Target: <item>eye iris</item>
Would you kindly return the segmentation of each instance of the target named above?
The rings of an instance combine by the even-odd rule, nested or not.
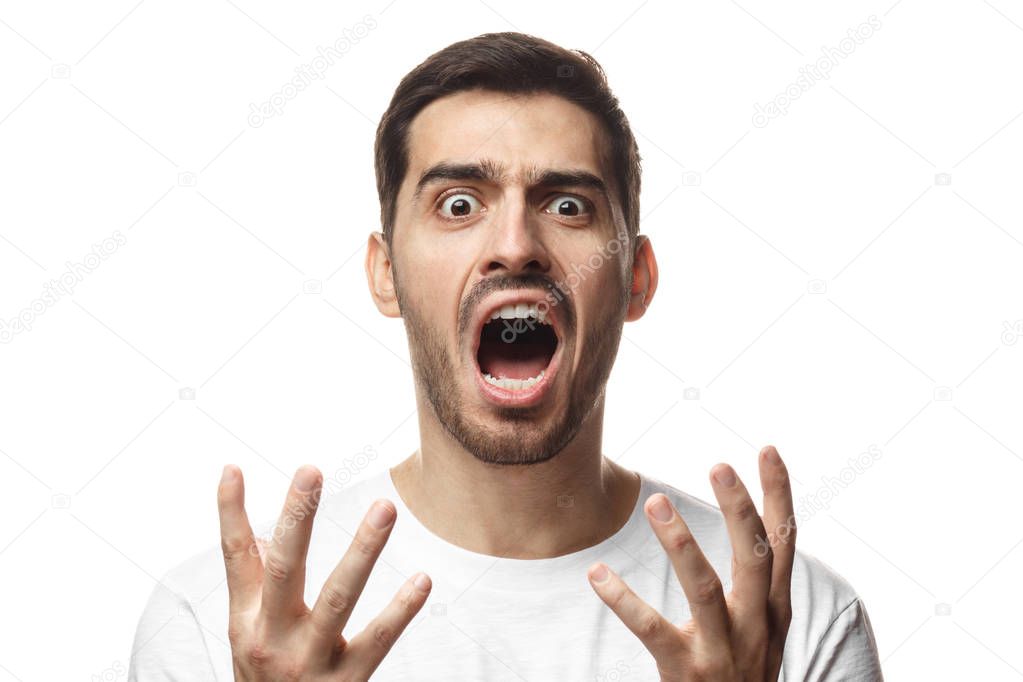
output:
[[[453,215],[460,216],[467,215],[471,209],[471,204],[465,199],[456,199],[451,205],[451,211]]]
[[[573,215],[573,216],[578,214],[578,206],[573,202],[569,200],[564,200],[558,204],[557,212],[562,215]],[[568,209],[568,212],[563,211],[564,207]]]

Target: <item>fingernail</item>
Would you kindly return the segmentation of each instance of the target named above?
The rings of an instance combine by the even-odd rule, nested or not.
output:
[[[607,581],[609,577],[609,572],[607,568],[604,564],[599,564],[596,568],[591,570],[590,575],[591,580],[596,583],[601,584]]]
[[[660,496],[650,505],[650,515],[656,520],[662,523],[668,523],[673,517],[673,512],[667,500],[664,496]]]
[[[726,466],[718,470],[718,471],[715,475],[716,480],[723,486],[728,488],[733,487],[736,483],[736,477],[731,467]]]
[[[221,484],[228,483],[233,481],[235,473],[234,468],[229,465],[225,465],[222,472]]]
[[[773,465],[779,465],[781,462],[779,454],[774,446],[769,446],[766,451],[766,457],[769,463]]]
[[[420,591],[425,593],[430,589],[431,583],[430,578],[423,573],[421,573],[415,578],[414,583],[415,587]]]
[[[302,492],[308,492],[312,490],[318,478],[316,470],[311,467],[302,467],[297,470],[294,479],[295,488]]]
[[[380,502],[376,502],[371,509],[367,517],[370,525],[377,529],[383,529],[391,522],[394,516],[390,507]]]

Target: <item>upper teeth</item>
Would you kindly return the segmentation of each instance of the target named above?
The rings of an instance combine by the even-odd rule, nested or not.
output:
[[[537,304],[518,303],[506,305],[494,310],[491,314],[490,319],[510,319],[523,318],[521,319],[533,318],[544,324],[547,324],[546,315],[546,309],[541,310]]]

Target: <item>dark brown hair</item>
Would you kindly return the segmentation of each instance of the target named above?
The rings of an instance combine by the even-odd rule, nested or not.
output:
[[[569,50],[537,37],[517,32],[486,33],[452,44],[428,57],[401,80],[378,126],[375,144],[375,167],[383,233],[389,246],[392,242],[398,193],[408,169],[408,136],[411,124],[418,113],[434,100],[459,91],[479,88],[512,94],[550,93],[563,97],[595,115],[603,124],[611,149],[601,151],[602,156],[609,154],[629,236],[638,234],[641,160],[636,142],[626,118],[608,85],[603,69],[593,57],[580,50]]]

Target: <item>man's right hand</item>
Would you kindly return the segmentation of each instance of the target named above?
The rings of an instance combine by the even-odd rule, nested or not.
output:
[[[392,503],[378,499],[364,518],[348,550],[328,578],[311,610],[304,602],[305,563],[322,484],[320,472],[311,465],[299,468],[290,487],[277,529],[265,549],[257,545],[244,506],[244,485],[240,469],[228,464],[218,488],[218,498],[222,543],[229,594],[229,636],[236,680],[368,680],[404,629],[424,604],[432,586],[429,577],[421,572],[409,578],[386,608],[349,642],[341,634],[391,531],[396,514]]]

